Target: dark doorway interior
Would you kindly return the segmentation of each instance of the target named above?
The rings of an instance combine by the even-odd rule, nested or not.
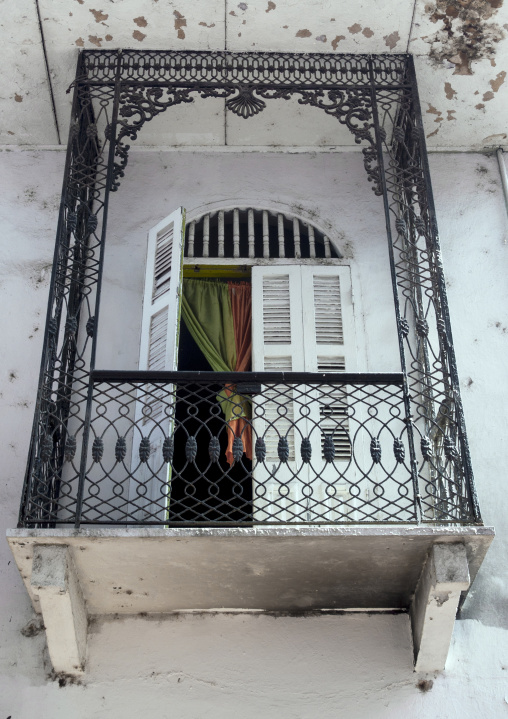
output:
[[[211,390],[197,384],[179,389],[177,397],[175,444],[169,513],[169,522],[185,522],[200,523],[221,522],[236,523],[252,521],[252,463],[244,454],[242,460],[230,467],[225,458],[227,442],[227,427],[215,396],[223,388],[219,384]],[[195,342],[182,319],[180,331],[178,365],[178,371],[211,371],[208,362]],[[185,445],[189,436],[195,436],[197,444],[196,462],[188,462],[185,455]],[[218,462],[211,462],[209,454],[210,437],[218,437],[220,444],[220,456]]]

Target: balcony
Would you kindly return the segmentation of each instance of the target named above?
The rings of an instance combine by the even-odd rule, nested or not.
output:
[[[403,375],[280,373],[146,372],[94,371],[90,418],[83,424],[77,416],[68,421],[66,433],[61,432],[55,405],[43,422],[54,430],[42,439],[41,464],[33,471],[22,510],[22,525],[42,528],[91,525],[110,526],[246,526],[282,524],[466,524],[476,522],[469,484],[452,452],[444,453],[447,434],[437,426],[431,443],[426,437],[417,444],[404,404]],[[249,416],[236,436],[223,411],[226,401],[231,418],[247,411]],[[65,397],[65,387],[58,399]]]
[[[83,52],[79,59],[36,412],[18,527],[9,532],[9,541],[36,611],[43,613],[54,668],[71,674],[84,671],[87,617],[96,614],[147,614],[202,610],[276,611],[365,610],[409,611],[418,670],[443,668],[456,614],[493,538],[493,529],[483,526],[474,488],[412,58],[398,54],[386,57],[163,52]],[[267,103],[298,97],[298,105],[324,113],[362,149],[358,157],[374,195],[388,243],[384,265],[375,254],[378,237],[360,235],[354,260],[358,281],[372,301],[359,322],[370,322],[364,345],[375,333],[378,320],[384,328],[370,362],[391,343],[390,373],[370,373],[343,371],[343,352],[326,357],[323,373],[278,371],[240,372],[176,371],[175,345],[172,368],[138,370],[139,338],[129,344],[124,335],[134,338],[141,293],[122,317],[121,342],[109,342],[119,320],[108,308],[121,308],[125,295],[113,294],[126,278],[141,287],[138,271],[145,275],[139,228],[161,249],[161,273],[145,271],[157,285],[144,299],[155,318],[169,267],[177,281],[175,258],[209,271],[213,262],[242,264],[242,273],[261,268],[278,292],[280,267],[286,267],[287,286],[312,287],[313,266],[343,284],[354,315],[348,264],[333,239],[303,218],[252,203],[216,212],[205,199],[190,221],[186,245],[177,248],[169,262],[165,251],[184,231],[164,221],[150,230],[136,186],[124,209],[137,236],[107,244],[109,207],[126,171],[129,149],[147,121],[193,99],[223,101],[223,110],[242,120],[259,115]],[[309,338],[309,295],[298,291],[304,341],[276,361],[300,358]],[[121,346],[129,369],[98,370],[100,353]],[[177,331],[179,284],[165,305]],[[331,184],[316,173],[316,197]],[[277,342],[278,320],[272,323],[272,343]],[[351,331],[349,348],[358,347]],[[347,172],[335,186],[347,183]]]

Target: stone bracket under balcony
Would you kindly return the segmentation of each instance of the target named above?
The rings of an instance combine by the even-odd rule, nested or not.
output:
[[[476,575],[494,535],[493,528],[480,526],[397,526],[333,526],[310,527],[269,526],[245,528],[166,528],[25,529],[8,530],[8,540],[36,611],[45,615],[34,573],[44,574],[42,545],[58,545],[70,548],[63,556],[75,575],[80,590],[73,589],[69,596],[83,596],[88,615],[112,615],[161,614],[182,611],[238,610],[295,613],[324,610],[405,610],[411,613],[416,652],[417,669],[428,671],[443,669],[457,606]],[[71,649],[77,642],[76,635],[70,639]]]

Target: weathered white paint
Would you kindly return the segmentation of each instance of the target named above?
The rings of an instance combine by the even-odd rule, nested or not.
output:
[[[466,549],[463,544],[451,544],[435,543],[432,547],[415,591],[411,607],[411,616],[415,657],[415,670],[424,672],[439,671],[445,668],[457,610],[461,594],[470,587],[470,576]]]
[[[42,611],[31,578],[36,547],[43,544],[70,546],[88,610],[92,615],[153,613],[222,609],[288,612],[322,610],[407,609],[428,556],[435,543],[464,543],[472,580],[476,575],[494,535],[489,527],[345,527],[286,527],[175,529],[124,529],[120,528],[71,530],[12,530],[9,542],[36,611]]]
[[[35,545],[31,577],[31,587],[38,600],[45,628],[50,658],[55,672],[76,675],[83,673],[86,653],[87,625],[88,621],[84,598],[71,554],[67,545]]]
[[[56,144],[58,140],[53,115],[49,88],[35,2],[28,0],[2,0],[0,16],[0,29],[2,41],[2,72],[0,76],[0,143],[15,145],[36,144],[34,145]]]
[[[506,240],[508,229],[496,158],[475,154],[430,156],[460,378],[479,497],[485,521],[496,526],[497,536],[477,577],[455,628],[445,673],[414,676],[408,616],[321,616],[317,617],[223,616],[178,616],[172,620],[135,618],[91,622],[85,683],[61,686],[51,678],[44,635],[35,625],[30,637],[19,632],[33,617],[27,593],[6,543],[1,543],[0,582],[0,706],[6,718],[31,719],[35,716],[123,719],[149,715],[181,717],[187,719],[273,716],[304,719],[345,715],[354,719],[435,719],[490,719],[505,716],[507,710],[508,642],[508,517],[504,506],[505,428],[508,424],[506,357],[508,353],[506,310],[508,303]],[[323,159],[316,153],[286,166],[277,153],[206,157],[207,171],[215,172],[213,186],[203,187],[193,152],[169,153],[133,153],[123,187],[111,201],[115,208],[111,239],[116,254],[146,250],[146,228],[154,217],[162,218],[185,197],[194,196],[196,215],[211,206],[255,194],[258,178],[276,177],[281,207],[272,198],[273,210],[300,204],[297,214],[310,219],[316,211],[321,226],[367,270],[382,272],[386,259],[382,213],[364,177],[361,159],[339,153]],[[0,259],[1,337],[9,339],[0,345],[3,417],[0,434],[3,451],[0,485],[0,520],[3,527],[15,527],[24,465],[30,434],[48,281],[47,266],[51,264],[63,160],[63,152],[0,152]],[[114,336],[110,359],[125,368],[124,346],[138,338],[140,315],[131,327],[133,300],[116,316],[123,324]],[[123,198],[125,183],[134,183],[134,168],[143,191],[136,226],[129,229],[129,205]],[[379,347],[378,359],[390,368],[382,333],[366,315],[362,322]],[[121,279],[121,301],[143,291],[138,277]],[[303,171],[319,162],[325,188],[316,189]],[[153,162],[164,169],[158,196],[153,196]],[[369,307],[369,290],[362,283],[356,301]],[[348,176],[347,189],[332,170],[339,162]],[[421,678],[434,681],[431,691],[422,692],[416,685]],[[342,236],[332,234],[339,216]]]
[[[392,0],[385,5],[373,0],[360,0],[354,3],[303,3],[292,0],[238,2],[234,0],[170,0],[140,4],[134,0],[100,3],[90,0],[69,3],[62,0],[38,0],[60,135],[65,143],[72,97],[65,92],[73,79],[79,48],[179,49],[345,53],[413,53],[416,57],[426,134],[431,146],[481,148],[508,144],[505,123],[508,99],[508,43],[507,38],[508,6],[483,0],[469,3]],[[270,102],[266,111],[246,122],[225,111],[222,100],[200,99],[193,104],[180,106],[148,123],[137,142],[145,145],[302,144],[331,145],[351,144],[348,131],[320,111],[298,105],[297,100]],[[35,4],[30,0],[4,0],[1,24],[4,32],[2,91],[0,95],[4,110],[2,143],[25,144],[57,142]],[[314,117],[311,134],[305,120]],[[458,12],[467,18],[466,27]]]

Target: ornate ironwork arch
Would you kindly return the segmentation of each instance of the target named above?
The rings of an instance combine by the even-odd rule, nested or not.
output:
[[[144,87],[140,89],[128,87],[121,90],[115,153],[116,158],[114,175],[113,192],[118,189],[127,165],[130,145],[126,144],[126,140],[134,141],[146,123],[169,108],[180,104],[193,102],[196,95],[202,98],[225,98],[225,107],[239,117],[247,119],[261,113],[266,107],[266,100],[287,100],[297,95],[299,104],[312,106],[335,118],[352,133],[357,144],[368,143],[362,150],[364,157],[364,165],[376,195],[382,195],[374,131],[371,92],[367,89],[346,88],[342,89],[307,89],[298,85],[280,88],[263,85],[250,84],[220,88],[193,87],[183,88]]]

